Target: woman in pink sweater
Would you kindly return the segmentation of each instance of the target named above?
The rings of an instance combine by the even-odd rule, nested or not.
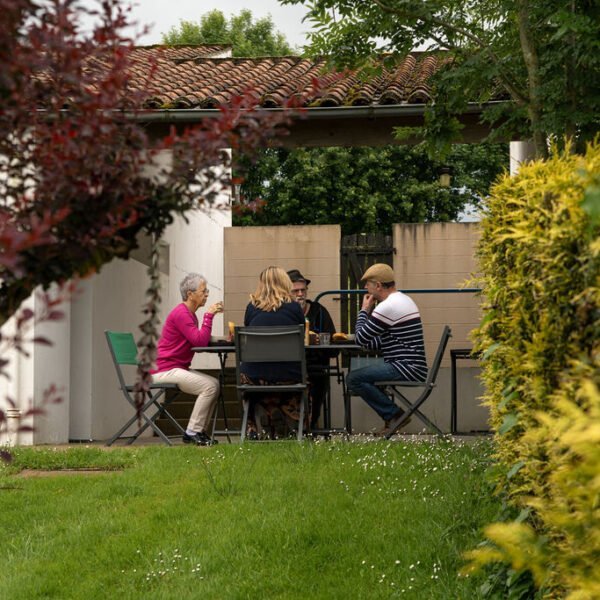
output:
[[[180,290],[183,301],[170,312],[165,322],[158,344],[157,365],[156,370],[152,372],[153,381],[157,383],[175,383],[184,392],[198,396],[182,442],[205,446],[215,444],[207,432],[209,423],[219,392],[219,383],[217,379],[196,371],[189,371],[194,354],[192,347],[209,346],[214,315],[223,311],[223,302],[218,302],[209,306],[204,314],[201,328],[195,312],[201,307],[205,305],[208,297],[207,282],[204,277],[196,273],[191,273],[184,278],[180,284]]]

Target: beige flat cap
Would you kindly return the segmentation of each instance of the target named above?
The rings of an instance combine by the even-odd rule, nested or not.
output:
[[[362,276],[361,281],[371,280],[382,283],[387,283],[395,281],[394,271],[389,265],[381,263],[377,263],[368,268]]]

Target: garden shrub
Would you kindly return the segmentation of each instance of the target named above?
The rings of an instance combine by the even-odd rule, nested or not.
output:
[[[483,353],[484,402],[489,406],[496,440],[496,484],[517,519],[489,525],[485,533],[491,543],[470,553],[474,565],[506,560],[518,572],[530,571],[540,597],[579,599],[600,599],[600,447],[600,221],[598,216],[600,189],[600,144],[590,145],[584,156],[565,153],[524,166],[516,177],[505,176],[492,190],[484,218],[478,251],[485,297],[484,317],[475,335],[476,348]]]

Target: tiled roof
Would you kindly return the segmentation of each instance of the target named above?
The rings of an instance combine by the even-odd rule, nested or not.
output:
[[[151,46],[139,46],[134,49],[133,54],[133,60],[142,62],[144,61],[149,62],[153,59],[161,61],[168,61],[176,63],[193,60],[201,57],[208,58],[217,58],[231,55],[231,45],[191,45],[179,46],[153,45]]]
[[[364,79],[351,70],[340,73],[325,70],[325,61],[294,57],[230,58],[214,58],[215,53],[224,51],[223,47],[157,47],[136,48],[132,71],[131,85],[140,90],[147,86],[148,64],[153,56],[156,63],[156,72],[152,79],[150,94],[146,102],[146,108],[170,109],[215,108],[221,105],[227,105],[233,95],[240,94],[251,88],[257,93],[260,105],[267,108],[281,107],[285,99],[296,94],[306,94],[304,105],[311,107],[338,107],[376,105],[422,104],[431,100],[430,77],[447,58],[423,53],[410,53],[394,68]],[[320,92],[311,91],[314,78],[321,78]]]

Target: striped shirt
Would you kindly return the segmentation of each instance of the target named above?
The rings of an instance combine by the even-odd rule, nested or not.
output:
[[[371,314],[363,310],[359,312],[356,325],[356,340],[361,346],[380,351],[386,363],[393,365],[399,373],[399,379],[409,381],[425,381],[428,373],[425,351],[421,318],[418,308],[412,299],[401,292],[394,292],[376,306]]]

